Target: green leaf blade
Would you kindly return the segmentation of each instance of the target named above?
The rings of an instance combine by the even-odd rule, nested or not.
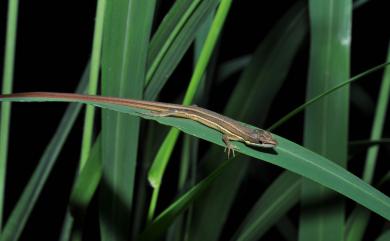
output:
[[[156,0],[149,1],[135,0],[107,1],[104,30],[102,57],[102,94],[109,96],[128,97],[141,99],[145,82],[147,53]],[[102,176],[100,200],[100,223],[102,240],[127,240],[129,236],[135,173],[138,147],[139,119],[111,111],[105,110],[102,114]]]
[[[88,87],[87,94],[92,95],[96,95],[98,87],[99,79],[99,72],[101,64],[101,54],[103,33],[104,17],[106,2],[106,0],[99,0],[97,5],[96,14],[96,18],[91,58],[90,77]],[[95,109],[91,106],[87,106],[86,110],[83,131],[82,142],[82,146],[81,150],[80,159],[79,169],[81,170],[88,158],[93,138],[93,129],[94,125]]]
[[[192,76],[184,97],[183,105],[189,105],[192,103],[206,69],[209,62],[220,33],[231,5],[231,0],[222,0],[218,8],[201,51]],[[149,221],[154,215],[154,209],[156,205],[157,197],[161,183],[162,178],[179,134],[178,130],[171,130],[160,149],[152,165],[148,174],[148,180],[154,188],[154,192],[149,211]]]
[[[18,10],[19,0],[10,0],[8,4],[7,19],[6,45],[5,47],[4,62],[2,84],[1,94],[7,94],[12,92],[14,69],[15,50],[16,42],[17,22],[18,14]],[[0,231],[2,230],[3,224],[4,193],[5,187],[6,170],[8,153],[8,145],[11,109],[11,103],[1,103],[0,122]]]
[[[317,182],[346,196],[375,212],[390,221],[390,198],[354,175],[339,165],[322,156],[311,151],[280,136],[274,135],[279,144],[275,149],[260,150],[249,147],[242,143],[234,143],[238,149],[237,153],[242,153],[251,157],[268,162],[286,169]],[[191,120],[180,118],[154,116],[149,114],[148,111],[127,106],[120,103],[107,103],[96,101],[86,101],[75,98],[71,101],[90,104],[104,108],[142,117],[146,119],[155,120],[162,124],[175,127],[186,133],[224,147],[225,145],[222,140],[222,134],[215,130]],[[32,97],[26,98],[13,98],[2,96],[0,101],[49,101],[64,102],[64,100],[53,98],[44,97],[36,98]]]
[[[307,92],[307,100],[341,83],[349,78],[349,54],[351,34],[351,23],[352,1],[348,0],[342,1],[325,1],[310,0],[309,6],[311,33],[311,38],[309,72]],[[348,132],[349,94],[349,87],[337,91],[327,98],[320,101],[306,109],[305,115],[304,138],[304,145],[310,149],[327,157],[346,167]],[[302,199],[299,235],[299,240],[343,240],[344,234],[344,203],[336,197],[337,201],[329,207],[322,205],[322,200],[326,200],[334,195],[326,188],[308,180],[304,180],[302,186]],[[313,205],[318,202],[317,208],[306,210],[309,205]]]
[[[161,60],[156,57],[153,61],[159,62],[159,64],[155,69],[151,67],[154,64],[150,62],[148,73],[148,82],[144,94],[144,99],[149,100],[155,99],[170,76],[184,55],[186,51],[190,46],[194,39],[197,31],[203,23],[216,7],[220,0],[209,0],[207,1],[203,1],[194,8],[188,7],[182,16],[190,16],[185,22],[179,31],[172,31],[173,36],[168,38],[173,41],[162,55]],[[152,40],[150,49],[158,49],[161,51],[165,50],[162,45],[165,44],[163,36],[156,35]],[[170,27],[170,20],[162,23],[160,27],[163,30],[157,30],[157,33],[168,31],[173,27]],[[196,3],[196,1],[187,1],[186,5],[189,6]],[[178,8],[173,7],[169,14],[178,14],[174,11]],[[157,53],[149,57],[150,59],[154,57]],[[155,45],[161,46],[156,48]],[[181,2],[177,1],[178,5]],[[183,11],[186,8],[182,8]]]

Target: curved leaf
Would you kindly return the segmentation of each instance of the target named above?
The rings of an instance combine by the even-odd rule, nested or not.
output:
[[[239,152],[257,159],[262,160],[289,170],[310,179],[338,192],[364,206],[385,218],[390,220],[390,198],[348,171],[330,160],[305,148],[282,137],[274,135],[279,144],[276,148],[269,150],[254,149],[242,143],[235,143]],[[162,124],[175,127],[189,134],[224,147],[221,133],[197,122],[188,119],[150,115],[150,112],[145,110],[127,106],[120,102],[116,103],[106,103],[102,101],[90,101],[76,97],[67,99],[51,97],[13,97],[9,95],[0,96],[0,101],[43,101],[66,102],[76,102],[88,104],[107,109],[138,116],[157,121]]]

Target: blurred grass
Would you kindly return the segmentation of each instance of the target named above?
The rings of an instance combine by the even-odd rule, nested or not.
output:
[[[7,24],[4,59],[3,76],[2,81],[2,85],[1,94],[7,94],[12,92],[14,69],[15,50],[16,40],[17,21],[18,15],[18,0],[8,0],[7,20]],[[1,103],[0,124],[0,232],[3,227],[3,212],[5,197],[5,182],[7,162],[8,150],[9,129],[10,125],[11,105],[10,103]]]
[[[390,230],[386,230],[375,240],[378,241],[386,241],[390,240]]]
[[[221,65],[218,72],[217,79],[216,81],[221,82],[225,80],[233,74],[240,71],[246,67],[250,62],[251,60],[251,56],[249,55],[245,55],[232,60],[226,62],[222,64]]]

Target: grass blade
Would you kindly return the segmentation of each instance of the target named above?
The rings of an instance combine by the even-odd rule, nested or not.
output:
[[[229,9],[231,2],[230,0],[224,0],[219,7],[207,38],[203,49],[198,62],[196,66],[185,96],[183,101],[183,105],[189,105],[191,104],[199,85],[201,79],[205,71],[211,55],[215,46],[216,42]],[[165,169],[166,163],[160,161],[158,162],[153,162],[153,163],[148,175],[148,179],[152,186],[156,187],[160,185],[163,173]],[[174,133],[177,131],[170,131],[169,135],[173,138],[173,137],[177,138],[178,133]],[[167,146],[163,144],[160,150],[162,149],[166,150]],[[173,149],[173,144],[175,143],[170,142],[172,147],[168,149]]]
[[[91,95],[96,95],[97,91],[99,75],[101,53],[103,32],[104,14],[105,10],[106,0],[99,0],[97,6],[96,13],[95,28],[93,40],[93,44],[91,58],[90,76],[87,93]],[[84,165],[88,158],[92,140],[93,124],[95,114],[94,107],[88,106],[86,109],[83,132],[82,144],[79,169],[82,169]]]
[[[244,154],[257,159],[262,160],[289,170],[300,175],[310,179],[338,192],[375,212],[390,221],[390,198],[337,164],[324,157],[286,139],[276,135],[273,135],[279,144],[276,148],[267,152],[263,150],[254,149],[242,143],[234,143],[237,147],[237,152]],[[188,119],[156,116],[151,115],[149,111],[131,107],[124,105],[123,102],[113,103],[109,103],[102,101],[94,101],[77,98],[60,98],[44,96],[30,97],[15,97],[0,96],[0,101],[43,101],[66,102],[78,102],[92,105],[107,109],[141,117],[157,121],[162,124],[176,127],[182,131],[189,134],[216,144],[220,146],[225,146],[222,140],[222,134],[215,130],[199,123]]]
[[[97,94],[98,81],[99,77],[100,64],[101,50],[103,29],[104,17],[105,8],[106,0],[99,0],[97,4],[96,13],[95,23],[95,27],[90,67],[89,80],[87,94]],[[79,172],[82,170],[88,159],[91,147],[93,131],[95,112],[95,108],[92,106],[87,106],[85,114],[80,157],[79,166]],[[78,238],[73,237],[78,235],[81,240],[82,230],[80,229],[75,230],[73,226],[74,222],[74,217],[70,214],[68,209],[63,223],[63,228],[61,232],[60,239],[62,241],[68,240],[71,235],[70,231],[74,233],[72,236],[74,240]],[[101,176],[101,169],[98,169],[99,173],[94,173],[100,178]],[[77,227],[77,228],[81,228],[82,224]],[[83,204],[86,206],[88,204]]]
[[[198,158],[197,152],[199,148],[199,142],[196,138],[192,138],[191,136],[186,135],[183,137],[179,172],[178,185],[177,189],[179,194],[183,193],[186,187],[184,186],[194,186],[196,177],[196,165]],[[184,213],[177,218],[168,231],[167,236],[167,241],[175,241],[188,240],[187,236],[191,222],[192,210],[191,206],[186,216]],[[200,28],[195,39],[194,46],[194,63],[197,63],[213,21],[214,14],[211,14]],[[194,99],[196,101],[200,101],[205,102],[205,98],[201,96],[205,96],[206,82],[211,83],[208,77],[212,72],[212,68],[215,63],[212,58],[206,72],[203,76],[199,85],[200,86]],[[192,175],[189,174],[191,169]]]
[[[381,138],[385,121],[386,114],[388,107],[390,87],[390,68],[386,68],[384,74],[377,103],[370,139],[375,140]],[[370,212],[359,206],[354,209],[348,221],[348,229],[346,233],[346,240],[351,241],[357,241],[362,240],[364,232],[368,224]],[[372,183],[377,158],[379,149],[379,146],[375,145],[376,146],[372,146],[368,149],[363,175],[363,180],[369,183]],[[389,45],[387,61],[390,61],[390,45]]]
[[[191,16],[198,7],[201,1],[199,0],[192,1],[190,0],[179,0],[172,6],[169,12],[165,17],[163,21],[152,38],[149,50],[148,63],[149,69],[147,75],[147,82],[151,80],[161,62],[163,58],[167,53],[169,48],[173,43],[175,39],[183,28],[187,22],[188,23]]]
[[[207,37],[203,48],[201,52],[193,74],[186,92],[183,102],[184,105],[190,105],[194,99],[195,95],[210,59],[212,53],[220,33],[231,4],[231,0],[222,0],[220,6],[219,6]],[[154,189],[149,211],[148,219],[150,222],[154,215],[154,210],[156,205],[157,197],[161,183],[162,177],[175,144],[179,133],[178,129],[171,129],[159,150],[154,161],[153,162],[148,174],[148,180]]]
[[[385,62],[385,63],[378,65],[367,70],[353,77],[346,81],[342,82],[339,84],[310,99],[303,104],[299,106],[281,118],[270,127],[266,129],[271,130],[273,130],[283,124],[291,118],[297,114],[304,110],[309,106],[315,103],[320,100],[324,97],[331,94],[337,90],[350,84],[353,82],[361,79],[367,75],[382,69],[389,65],[390,65],[390,62]]]
[[[352,1],[348,0],[340,1],[324,1],[310,0],[309,5],[311,32],[311,38],[309,72],[307,92],[307,100],[342,82],[349,78],[349,54],[351,34],[351,23]],[[308,148],[333,160],[342,166],[346,167],[347,156],[349,97],[349,88],[343,88],[327,98],[320,101],[306,109],[305,115],[304,138],[304,145]],[[302,202],[299,233],[299,240],[342,240],[344,233],[344,205],[340,200],[330,206],[324,207],[321,202],[329,198],[333,195],[328,189],[309,180],[303,180],[301,198]],[[318,201],[318,205],[308,210],[308,206],[314,206]]]
[[[43,154],[32,176],[24,189],[22,194],[12,211],[5,225],[0,237],[0,241],[5,241],[18,240],[32,211],[33,207],[34,207],[46,181],[53,167],[71,129],[81,109],[81,105],[73,103],[67,109],[54,135]],[[77,92],[81,93],[85,92],[87,84],[89,67],[87,67],[77,89]]]
[[[199,1],[187,0],[185,4],[188,8],[187,9],[175,6],[183,1],[176,1],[170,12],[167,14],[166,21],[163,21],[152,40],[150,46],[149,66],[147,78],[147,84],[144,94],[145,99],[150,100],[155,99],[169,77],[184,55],[186,51],[190,46],[199,28],[216,7],[220,0],[211,0],[203,1],[198,5],[191,7]],[[182,16],[181,20],[177,23],[172,21],[176,18],[170,16],[179,14]],[[167,37],[160,33],[170,32],[169,29],[176,29],[171,32],[171,36]],[[184,12],[176,12],[176,9],[186,10]],[[156,53],[155,49],[161,51],[161,53]],[[171,23],[175,25],[175,27],[170,27]],[[181,26],[183,18],[185,20]],[[166,48],[163,46],[169,46]],[[155,67],[151,66],[158,65]]]
[[[136,98],[141,99],[145,80],[147,51],[148,47],[155,6],[155,1],[129,0],[108,1],[104,29],[104,37],[102,53],[102,95]],[[127,240],[129,235],[136,163],[137,158],[139,127],[139,119],[111,111],[103,111],[102,116],[102,168],[103,172],[102,176],[100,202],[100,224],[102,240]]]
[[[70,196],[70,208],[74,216],[78,217],[79,216],[83,216],[97,188],[101,178],[101,135],[96,140],[93,146],[88,159],[84,167],[81,171],[76,180]]]
[[[18,14],[18,0],[9,0],[8,7],[6,42],[4,60],[3,78],[2,85],[1,94],[7,94],[12,92],[14,68],[15,49],[16,41],[17,18]],[[4,199],[5,181],[8,149],[9,127],[10,123],[11,105],[10,103],[1,103],[0,124],[0,231],[2,230],[3,224],[3,215]]]
[[[377,105],[375,113],[374,121],[370,138],[372,140],[380,139],[381,138],[384,125],[385,121],[386,114],[388,107],[390,87],[390,68],[386,68],[385,71],[380,89]],[[373,146],[368,149],[365,165],[363,176],[363,178],[366,182],[371,183],[373,179],[374,170],[376,165],[376,161],[379,149],[379,146]],[[388,54],[387,61],[390,61],[390,44]]]

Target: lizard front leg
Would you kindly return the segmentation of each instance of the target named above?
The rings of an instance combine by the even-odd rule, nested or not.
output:
[[[236,146],[233,145],[230,141],[238,140],[239,139],[233,136],[228,134],[224,134],[222,138],[224,143],[225,143],[226,146],[225,147],[224,151],[225,153],[227,148],[227,150],[228,160],[230,157],[230,152],[231,150],[234,158],[235,156],[235,150],[237,150]]]

